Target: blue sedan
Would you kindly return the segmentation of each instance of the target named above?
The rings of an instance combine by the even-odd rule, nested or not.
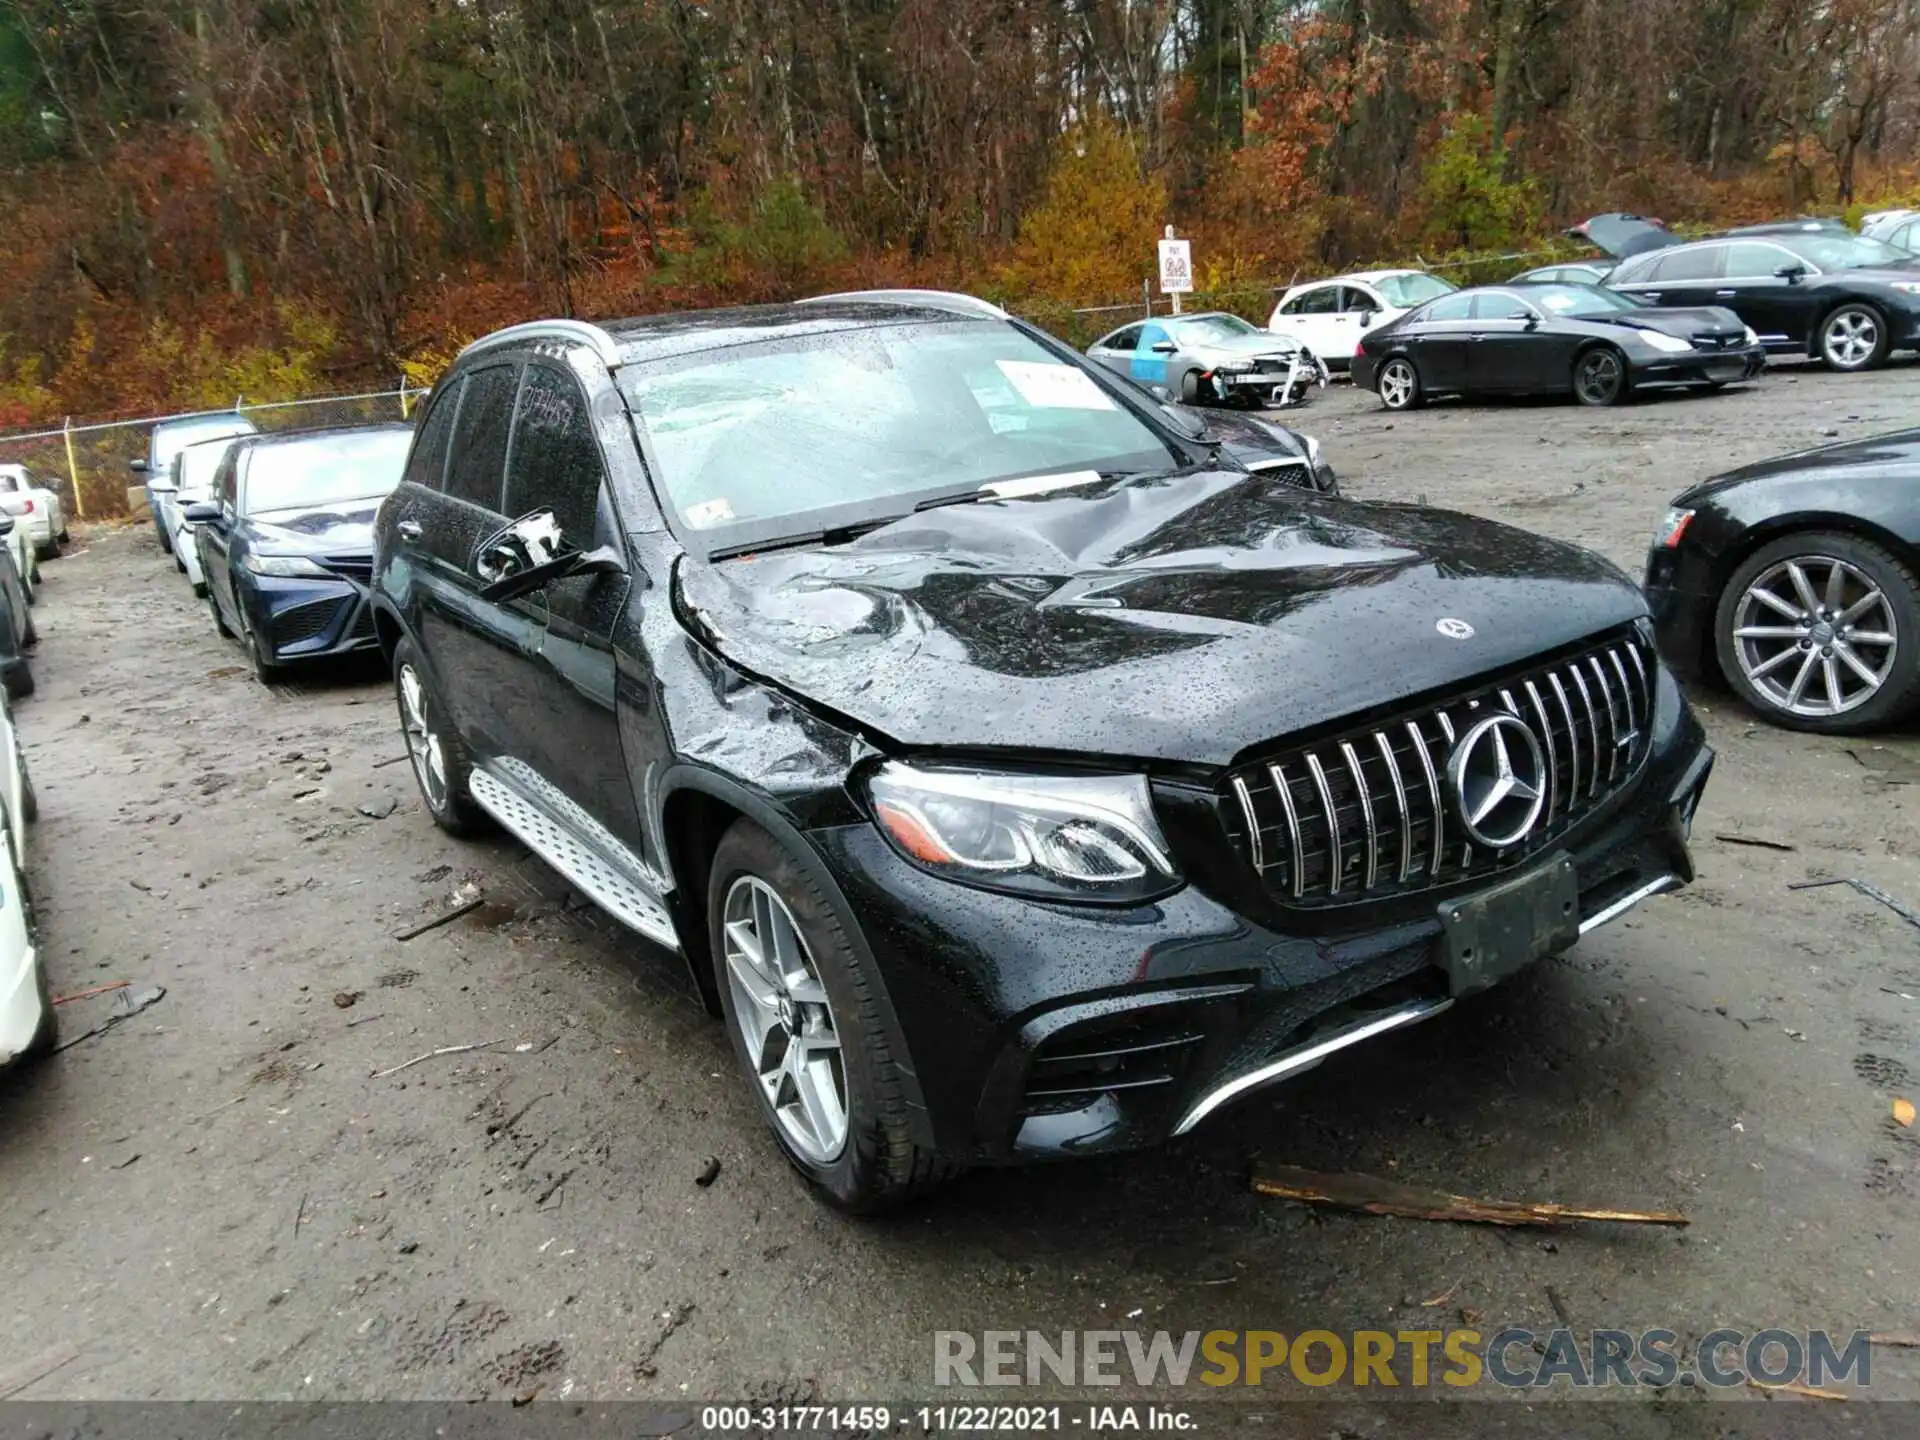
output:
[[[383,425],[243,438],[232,445],[215,476],[213,501],[187,508],[182,518],[192,525],[215,624],[222,635],[241,639],[258,679],[272,682],[290,665],[342,656],[378,646],[366,589],[372,566],[372,528],[377,508],[399,481],[414,432],[407,425]]]

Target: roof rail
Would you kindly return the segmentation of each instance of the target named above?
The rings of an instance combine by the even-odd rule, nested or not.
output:
[[[963,293],[926,289],[903,288],[840,292],[801,299],[800,304],[855,301],[908,305],[982,318],[1009,319],[1008,312],[990,302]]]
[[[621,359],[619,348],[610,334],[599,326],[584,321],[565,319],[549,319],[518,324],[488,334],[470,343],[460,353],[461,358],[480,349],[518,342],[545,339],[587,345],[593,349],[597,357],[611,369],[619,366]]]

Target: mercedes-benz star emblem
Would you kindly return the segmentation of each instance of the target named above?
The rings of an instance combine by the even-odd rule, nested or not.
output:
[[[1464,640],[1471,638],[1476,633],[1474,627],[1466,621],[1452,617],[1443,617],[1436,621],[1435,628],[1439,634],[1451,639]]]
[[[1527,725],[1511,714],[1494,714],[1471,727],[1460,739],[1449,758],[1447,771],[1462,823],[1471,841],[1498,850],[1518,843],[1534,828],[1546,803],[1545,758],[1539,742]]]

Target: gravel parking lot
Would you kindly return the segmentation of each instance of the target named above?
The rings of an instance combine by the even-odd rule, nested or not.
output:
[[[75,1397],[897,1398],[930,1393],[933,1330],[1307,1328],[1668,1327],[1690,1342],[1715,1326],[1914,1330],[1920,1266],[1920,1132],[1890,1118],[1920,1064],[1920,931],[1852,889],[1788,890],[1800,879],[1853,876],[1920,904],[1920,745],[1911,734],[1841,742],[1764,729],[1724,696],[1699,697],[1720,760],[1696,827],[1699,884],[1644,907],[1500,990],[1243,1103],[1183,1142],[1141,1158],[970,1176],[930,1203],[880,1222],[850,1222],[813,1203],[764,1136],[725,1043],[669,962],[615,928],[510,840],[461,845],[435,830],[417,801],[385,680],[375,672],[263,689],[143,528],[96,532],[44,573],[37,695],[18,711],[43,806],[31,866],[57,993],[119,980],[166,987],[163,1000],[0,1087],[0,1395]],[[1920,364],[1856,378],[1783,364],[1752,388],[1593,412],[1562,403],[1447,405],[1396,417],[1342,386],[1301,412],[1358,498],[1427,499],[1593,546],[1637,574],[1650,528],[1681,486],[1736,462],[1910,423],[1920,399]],[[1359,1171],[1472,1195],[1686,1211],[1691,1229],[1518,1232],[1314,1212],[1249,1193],[1249,1158]],[[1874,1354],[1875,1392],[1920,1398],[1920,1349]],[[111,993],[62,1007],[69,1040],[114,1015]],[[476,895],[479,908],[407,941],[396,937]],[[429,1051],[499,1041],[379,1075]]]

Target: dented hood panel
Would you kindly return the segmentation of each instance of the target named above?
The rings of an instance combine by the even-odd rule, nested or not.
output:
[[[1455,512],[1314,498],[1262,476],[1209,472],[928,510],[841,545],[806,547],[711,563],[688,558],[679,569],[680,602],[729,660],[901,747],[1009,748],[1223,765],[1246,747],[1515,663],[1645,613],[1639,593],[1616,568],[1592,553]],[[1454,641],[1436,631],[1442,617],[1467,621],[1475,635]]]

